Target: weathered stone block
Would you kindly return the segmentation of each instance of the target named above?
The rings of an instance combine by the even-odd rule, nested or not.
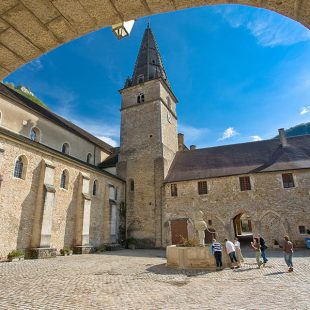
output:
[[[28,259],[39,259],[52,258],[56,257],[57,250],[54,248],[30,248],[32,249],[27,249],[25,252],[25,258]]]
[[[75,246],[73,249],[73,253],[76,254],[88,254],[93,253],[94,250],[92,246]]]

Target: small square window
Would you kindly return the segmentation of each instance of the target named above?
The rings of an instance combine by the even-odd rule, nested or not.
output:
[[[171,196],[176,197],[177,195],[177,184],[171,184]]]
[[[293,176],[293,174],[291,173],[285,173],[287,174],[282,174],[283,187],[286,188],[290,188],[295,187]]]
[[[240,190],[243,191],[251,190],[251,186],[250,177],[248,176],[244,176],[246,177],[241,177],[239,178],[240,184]]]
[[[212,220],[208,220],[208,226],[212,226]]]
[[[207,182],[208,181],[202,181],[198,182],[198,194],[201,195],[206,194],[208,193]]]
[[[306,234],[306,227],[304,226],[299,226],[299,233],[302,234]]]

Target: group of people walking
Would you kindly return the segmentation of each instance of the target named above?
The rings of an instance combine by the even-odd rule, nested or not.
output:
[[[229,239],[225,239],[225,245],[226,251],[230,258],[232,264],[232,268],[239,268],[240,264],[239,263],[244,261],[241,250],[240,245],[240,243],[236,237],[233,244],[233,242],[228,240]],[[216,262],[217,270],[221,270],[223,265],[222,262],[222,246],[220,242],[216,241],[216,239],[213,239],[213,242],[211,246],[212,252],[214,255]]]
[[[245,261],[242,254],[239,240],[235,237],[234,244],[231,240],[225,239],[225,245],[226,251],[229,256],[231,263],[231,267],[234,269],[240,267],[240,263]],[[260,235],[256,236],[251,243],[251,247],[255,252],[258,269],[265,265],[268,261],[268,258],[266,256],[266,251],[267,247],[264,238]],[[292,261],[293,251],[293,245],[288,236],[284,236],[283,246],[284,258],[286,263],[288,267],[288,271],[291,272],[293,271],[293,265]],[[216,262],[216,270],[221,270],[223,265],[222,262],[222,244],[215,239],[214,238],[211,246],[212,252],[215,258]]]

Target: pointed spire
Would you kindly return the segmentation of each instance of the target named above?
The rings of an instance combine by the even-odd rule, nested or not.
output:
[[[167,84],[170,87],[160,54],[152,31],[148,22],[144,34],[138,55],[135,66],[130,86],[132,86],[151,80],[156,79],[161,77]],[[128,80],[126,84],[128,86]]]

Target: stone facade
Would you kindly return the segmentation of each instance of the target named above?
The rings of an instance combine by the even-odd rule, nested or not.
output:
[[[55,253],[65,246],[73,248],[75,253],[89,253],[92,247],[111,243],[111,248],[125,237],[134,237],[138,247],[150,248],[163,247],[175,242],[172,235],[196,238],[193,220],[199,211],[203,211],[211,238],[215,234],[220,241],[227,237],[239,236],[246,227],[249,236],[260,233],[271,247],[280,242],[284,234],[288,234],[297,246],[304,246],[304,237],[309,237],[310,221],[310,137],[285,139],[283,130],[280,134],[280,140],[276,139],[233,146],[233,152],[227,146],[210,149],[188,150],[184,145],[184,136],[177,134],[176,99],[169,84],[153,34],[148,25],[143,38],[135,70],[139,74],[127,79],[124,89],[120,91],[122,97],[120,149],[104,149],[93,147],[103,145],[94,137],[68,122],[51,121],[51,113],[45,111],[38,115],[29,102],[26,109],[22,102],[7,99],[7,89],[2,85],[0,101],[1,122],[0,137],[0,256],[4,257],[13,249],[27,249],[28,256],[34,258],[54,257]],[[250,179],[251,190],[241,191],[239,179],[245,172]],[[29,132],[34,125],[41,130],[42,135],[40,141],[31,141]],[[283,172],[294,175],[293,187],[284,188],[282,177]],[[70,155],[60,152],[60,146],[65,138],[72,146]],[[207,181],[207,193],[198,195],[198,181]],[[94,150],[94,161],[92,165],[87,163],[85,158],[90,149]],[[107,171],[98,168],[95,164],[107,158]],[[16,176],[15,169],[21,162],[23,166],[20,174]],[[173,185],[177,191],[173,196],[171,191]],[[98,167],[105,167],[103,161]]]
[[[180,236],[187,238],[197,238],[193,223],[198,211],[203,211],[208,227],[209,238],[215,235],[222,241],[226,238],[244,237],[243,230],[248,229],[248,237],[261,233],[271,247],[282,241],[283,234],[289,234],[296,245],[305,245],[304,238],[310,235],[301,232],[310,228],[309,192],[310,186],[310,169],[308,138],[301,142],[286,139],[284,130],[280,130],[280,139],[232,146],[233,148],[222,147],[197,150],[192,146],[189,151],[184,144],[184,135],[177,134],[176,99],[170,86],[153,33],[148,25],[143,37],[132,78],[127,78],[124,89],[120,91],[122,97],[120,150],[117,168],[117,173],[126,180],[127,235],[137,239],[137,247],[162,247],[180,242]],[[243,176],[244,171],[251,171],[250,178],[251,190],[240,191],[239,177]],[[282,171],[294,174],[294,188],[283,188]],[[207,181],[207,194],[198,195],[198,181]],[[172,185],[177,187],[177,196],[172,196],[171,189]],[[304,167],[298,170],[289,167]],[[198,180],[203,174],[206,179]]]
[[[279,244],[283,238],[284,234],[288,234],[297,246],[305,246],[304,238],[310,234],[300,234],[298,226],[304,226],[309,229],[310,225],[310,210],[309,206],[310,196],[310,168],[301,170],[285,171],[293,174],[295,187],[289,188],[283,188],[282,177],[282,172],[260,173],[250,175],[252,189],[247,191],[240,191],[239,176],[231,176],[207,179],[208,193],[203,195],[198,195],[198,182],[203,180],[191,180],[177,183],[177,197],[171,196],[171,183],[165,184],[165,216],[162,221],[165,228],[165,245],[171,244],[171,220],[188,218],[188,238],[194,238],[195,234],[191,220],[199,210],[204,211],[204,220],[209,223],[208,228],[213,228],[216,232],[217,238],[222,241],[226,238],[234,238],[237,232],[235,231],[236,217],[243,214],[251,219],[253,234],[260,234],[266,239],[268,246],[273,246],[275,239]]]
[[[97,246],[104,243],[111,243],[110,229],[111,225],[111,200],[118,209],[120,204],[123,200],[124,186],[123,181],[110,174],[66,156],[37,143],[4,130],[0,128],[0,148],[4,151],[0,152],[1,176],[2,176],[0,202],[1,209],[0,216],[0,233],[1,239],[0,256],[4,258],[12,249],[49,248],[58,250],[66,246]],[[24,178],[15,178],[13,174],[16,158],[22,155],[26,160],[25,174]],[[68,173],[67,188],[60,188],[61,176],[65,168]],[[116,200],[108,194],[112,185],[118,192]],[[93,182],[97,180],[97,193],[93,196]],[[51,193],[51,198],[47,196]]]

